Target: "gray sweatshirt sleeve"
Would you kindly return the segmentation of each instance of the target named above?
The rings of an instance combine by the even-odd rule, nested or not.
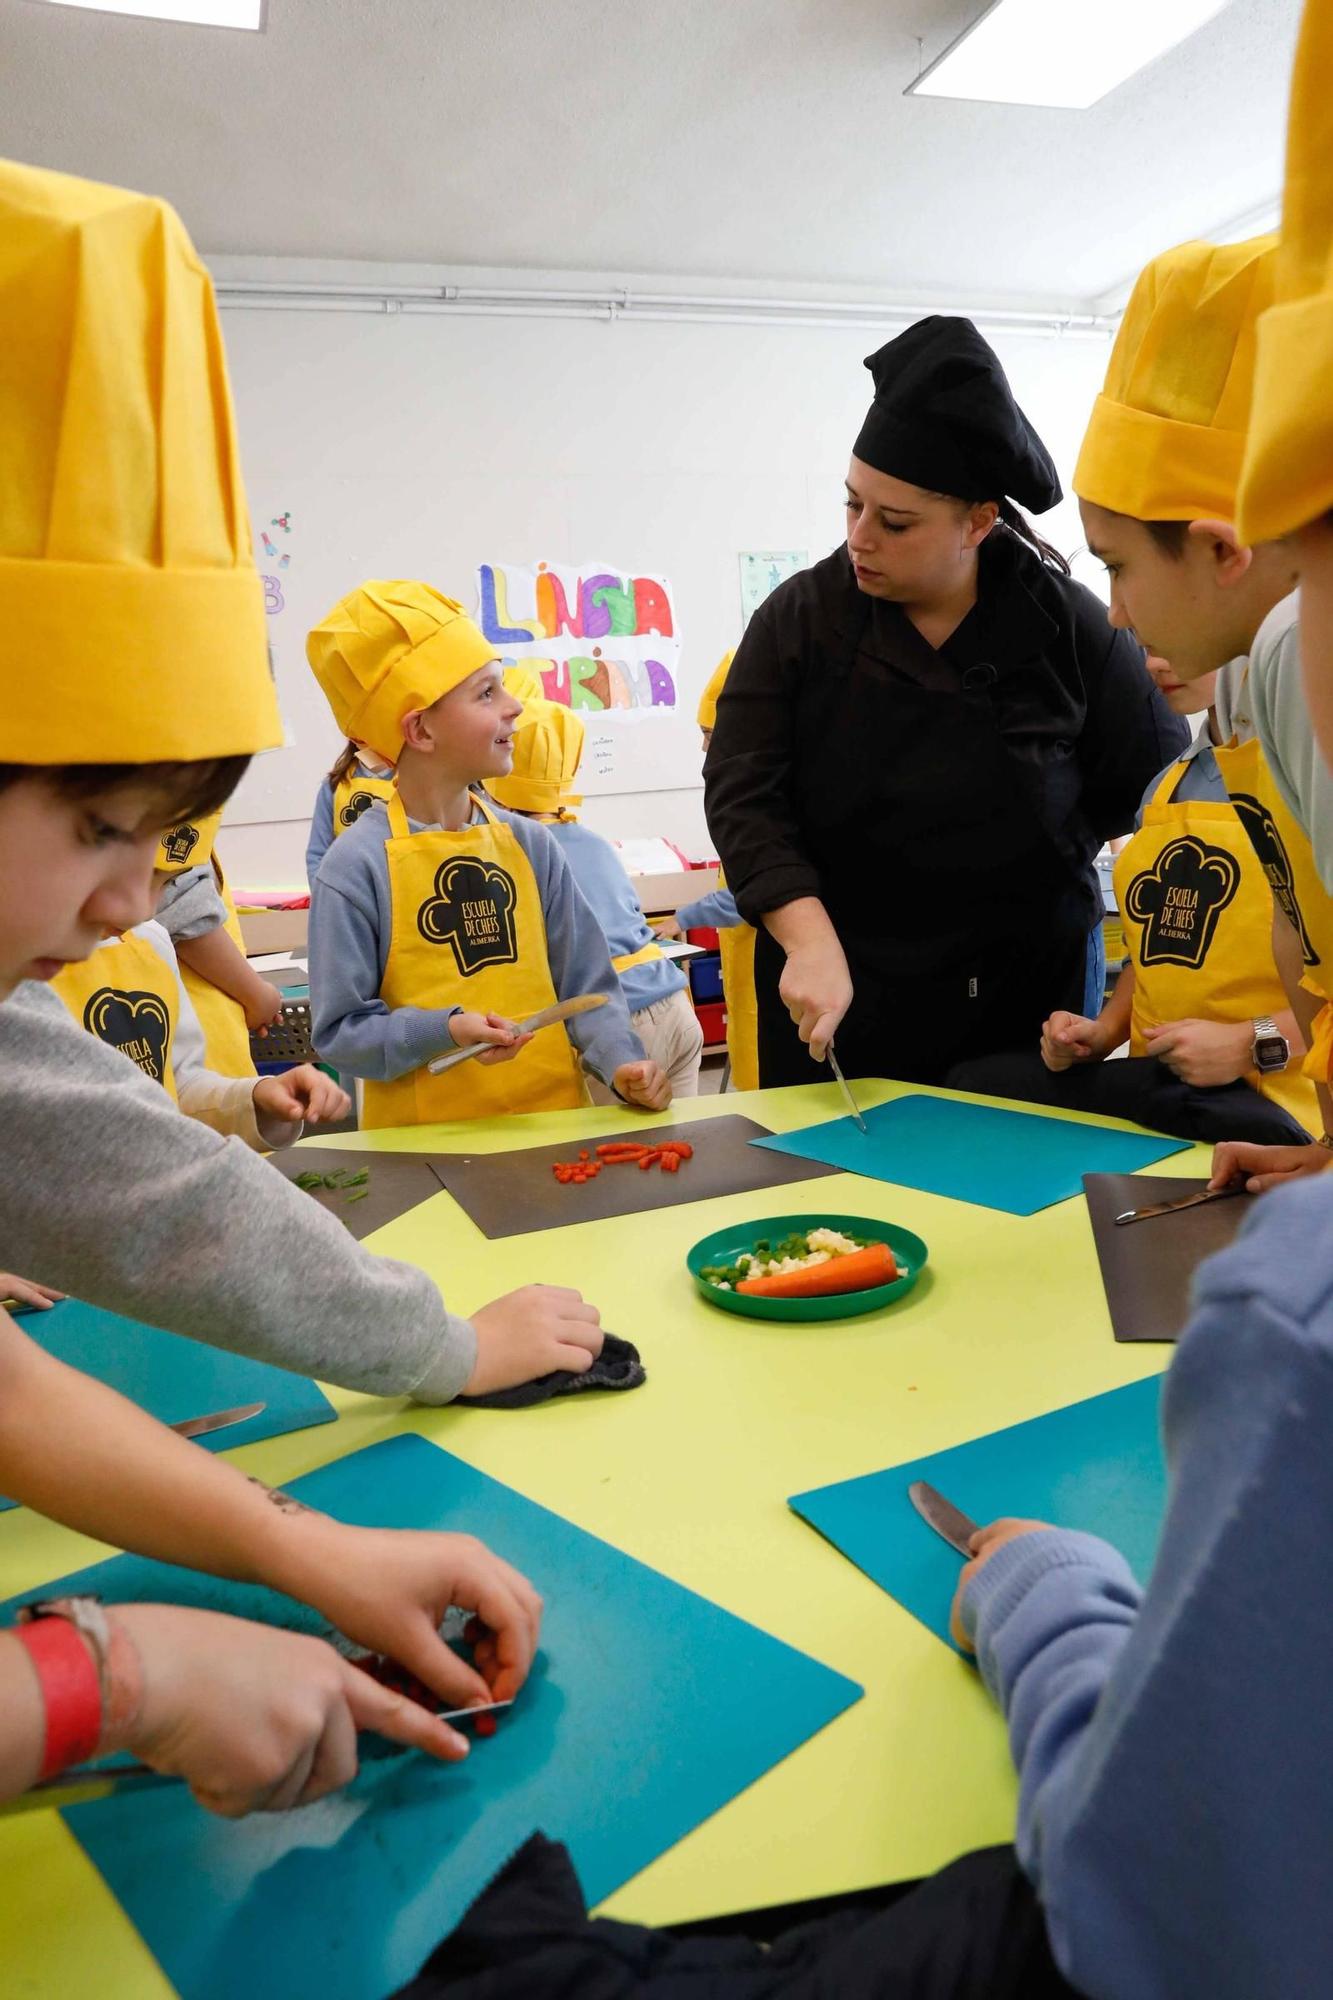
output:
[[[183,872],[166,884],[159,900],[157,918],[175,945],[209,934],[225,923],[227,912],[217,888],[214,871],[211,862]]]
[[[111,1310],[350,1389],[443,1404],[461,1391],[475,1363],[476,1335],[470,1322],[447,1312],[434,1282],[416,1267],[367,1253],[342,1226],[237,1139],[224,1139],[183,1116],[166,1094],[121,1055],[78,1027],[54,992],[26,983],[0,1005],[0,1106],[6,1143],[6,1168],[0,1200],[0,1252],[6,1267]]]

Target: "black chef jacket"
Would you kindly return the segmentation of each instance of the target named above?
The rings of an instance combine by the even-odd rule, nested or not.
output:
[[[752,617],[723,690],[705,772],[707,818],[729,883],[748,921],[804,895],[822,900],[847,953],[856,995],[837,1040],[846,1070],[938,1082],[954,1062],[1033,1042],[1054,1007],[1080,1008],[1087,938],[1102,910],[1092,859],[1106,837],[1129,830],[1148,781],[1182,750],[1189,734],[1151,684],[1137,640],[1110,627],[1105,608],[1089,590],[1048,566],[1018,537],[1000,526],[980,549],[977,603],[940,650],[928,645],[898,606],[860,592],[845,547],[780,586]],[[776,995],[783,955],[760,925],[756,962],[762,1082],[810,1081],[810,1063]]]

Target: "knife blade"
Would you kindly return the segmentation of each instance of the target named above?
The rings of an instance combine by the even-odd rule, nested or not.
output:
[[[907,1488],[908,1498],[922,1519],[957,1552],[970,1559],[971,1554],[970,1541],[979,1526],[950,1502],[931,1485],[923,1481],[913,1481]]]
[[[119,1794],[179,1785],[185,1781],[179,1774],[165,1773],[138,1761],[114,1765],[78,1765],[0,1804],[0,1816],[44,1808],[61,1809]],[[466,1722],[484,1714],[496,1713],[512,1706],[512,1699],[443,1712],[436,1718],[450,1724]]]
[[[261,1401],[173,1423],[167,1427],[183,1437],[196,1438],[256,1417],[266,1409],[266,1402]]]
[[[834,1045],[830,1042],[827,1049],[827,1058],[846,1104],[850,1115],[862,1133],[867,1133],[868,1129],[865,1120],[858,1107],[836,1056]]]
[[[550,1005],[515,1025],[519,1034],[530,1034],[605,1005],[608,997],[603,994],[582,994]],[[455,1050],[427,1064],[428,1074],[438,1075],[467,1060],[483,1053],[492,1045],[482,1043]]]
[[[1208,1189],[1192,1193],[1186,1196],[1142,1208],[1122,1212],[1114,1218],[1114,1226],[1121,1226],[1142,1220],[1178,1212],[1214,1201],[1239,1196],[1248,1191],[1242,1180],[1219,1189]]]

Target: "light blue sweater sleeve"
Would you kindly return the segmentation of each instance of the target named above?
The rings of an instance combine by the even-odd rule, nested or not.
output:
[[[334,840],[334,794],[331,780],[327,775],[323,780],[316,798],[307,846],[305,862],[308,885],[312,891],[321,861]]]
[[[367,1080],[386,1081],[408,1073],[452,1045],[448,1017],[468,1002],[465,988],[450,976],[442,954],[439,1007],[388,1006],[380,997],[391,932],[392,914],[386,853],[387,815],[379,802],[331,845],[314,882],[308,931],[313,1045],[336,1069]],[[592,991],[606,994],[607,1005],[571,1020],[567,1027],[589,1070],[607,1084],[620,1064],[643,1059],[643,1047],[634,1033],[602,932],[545,827],[502,813],[532,864],[545,920],[550,971],[558,998]]]
[[[554,822],[546,828],[568,863],[578,888],[592,910],[605,939],[612,960],[628,956],[656,942],[656,935],[646,921],[632,882],[617,851],[603,836],[575,821]],[[630,1015],[663,1000],[688,986],[687,977],[671,959],[657,955],[618,974]]]
[[[1333,1500],[1333,1174],[1263,1196],[1233,1247],[1201,1268],[1193,1311],[1166,1384],[1162,1415],[1171,1497],[1156,1564],[1143,1593],[1116,1552],[1091,1536],[1046,1531],[1014,1539],[985,1564],[969,1587],[963,1608],[986,1680],[1005,1710],[1020,1778],[1019,1853],[1044,1905],[1053,1951],[1065,1975],[1090,2000],[1239,2000],[1325,1992],[1333,1956],[1333,1901],[1326,1893],[1333,1708],[1326,1699],[1328,1526]]]
[[[702,928],[734,928],[744,923],[731,890],[720,887],[709,894],[692,903],[677,907],[676,918],[682,930]]]

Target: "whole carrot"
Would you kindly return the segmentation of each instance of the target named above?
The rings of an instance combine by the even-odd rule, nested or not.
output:
[[[776,1298],[799,1298],[825,1296],[865,1289],[892,1282],[901,1275],[889,1246],[881,1243],[804,1268],[741,1281],[736,1286],[737,1292],[753,1296]]]

